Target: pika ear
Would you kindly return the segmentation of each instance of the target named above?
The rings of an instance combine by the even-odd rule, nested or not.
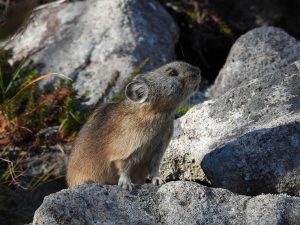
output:
[[[147,84],[144,81],[140,80],[134,80],[127,85],[125,92],[127,98],[135,102],[141,103],[145,102],[148,97],[149,92],[149,88]]]

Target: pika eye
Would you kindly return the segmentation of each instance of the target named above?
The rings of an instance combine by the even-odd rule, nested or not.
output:
[[[170,76],[177,76],[178,74],[179,73],[175,70],[170,70],[168,74]]]

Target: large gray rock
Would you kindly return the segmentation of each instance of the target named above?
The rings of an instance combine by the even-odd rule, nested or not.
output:
[[[273,73],[278,70],[292,63],[300,58],[300,42],[286,33],[286,32],[279,28],[271,27],[260,27],[252,30],[241,36],[232,47],[229,55],[214,84],[209,91],[209,96],[212,98],[221,96],[229,90],[247,81],[251,81],[252,79],[257,78],[269,73]]]
[[[86,185],[71,189],[61,191],[57,193],[47,196],[41,206],[35,213],[33,224],[36,225],[45,224],[49,225],[68,224],[166,224],[174,225],[181,224],[210,224],[214,225],[231,224],[246,224],[250,225],[254,224],[269,225],[279,224],[286,225],[294,225],[299,224],[300,218],[300,199],[296,197],[292,197],[285,195],[262,195],[255,197],[250,197],[233,194],[232,192],[222,189],[216,189],[207,187],[191,182],[187,182],[178,181],[168,183],[158,188],[151,185],[144,185],[136,189],[130,193],[116,186]]]
[[[244,83],[237,88],[229,90],[221,97],[207,101],[193,108],[184,116],[178,120],[173,138],[170,143],[162,162],[161,169],[164,178],[169,179],[196,180],[210,182],[213,186],[225,188],[238,193],[248,194],[271,193],[288,193],[294,195],[300,195],[300,83],[300,61],[281,70]]]
[[[300,147],[299,143],[300,139],[300,116],[295,121],[275,127],[267,128],[262,128],[245,134],[231,141],[216,149],[204,157],[202,161],[202,168],[214,186],[226,188],[232,191],[240,193],[246,193],[257,194],[266,192],[273,193],[288,193],[300,196]]]
[[[98,0],[88,0],[86,1],[60,1],[48,4],[36,9],[28,22],[27,26],[10,40],[0,44],[8,50],[12,50],[13,55],[12,62],[28,56],[37,64],[41,65],[40,73],[59,72],[71,78],[75,81],[74,85],[81,95],[89,91],[90,104],[94,103],[109,92],[115,92],[121,89],[124,83],[134,69],[149,57],[149,62],[143,69],[148,70],[172,60],[175,56],[174,49],[178,34],[177,26],[169,14],[154,0],[116,0],[112,1]],[[42,85],[53,84],[53,78],[42,81]],[[115,71],[120,71],[118,78]],[[109,89],[114,86],[112,91]]]
[[[138,193],[140,194],[133,195],[117,186],[84,185],[77,188],[63,190],[57,193],[46,196],[42,204],[35,213],[33,221],[33,225],[66,225],[70,224],[75,225],[88,224],[86,225],[103,224],[111,225],[118,224],[154,224],[155,218],[141,206],[144,206],[141,202],[144,197],[137,197],[140,195],[148,195],[149,190],[141,189]],[[148,203],[150,204],[150,199],[148,199]]]
[[[275,225],[300,224],[300,198],[283,195],[261,195],[254,197],[249,197],[241,195],[236,195],[229,191],[222,189],[209,188],[192,182],[173,182],[165,184],[157,191],[158,211],[161,224],[199,224],[204,225],[208,224],[217,225],[241,224],[250,225]]]

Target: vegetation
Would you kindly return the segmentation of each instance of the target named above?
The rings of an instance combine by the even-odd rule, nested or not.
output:
[[[183,0],[179,1],[173,0],[160,0],[162,3],[176,12],[187,17],[189,24],[198,23],[196,24],[201,24],[205,22],[206,21],[211,21],[219,28],[219,32],[226,36],[231,37],[233,37],[233,33],[231,29],[227,24],[215,11],[211,9],[207,3],[207,1],[201,0]]]
[[[72,87],[72,81],[60,80],[55,88],[50,92],[43,91],[37,87],[36,83],[41,80],[57,74],[48,74],[40,76],[36,71],[30,68],[28,60],[24,60],[11,67],[7,62],[8,53],[2,51],[0,59],[0,148],[2,145],[2,150],[0,150],[0,159],[1,163],[0,170],[1,174],[0,183],[28,188],[35,187],[51,178],[51,170],[37,178],[29,179],[27,177],[25,186],[21,185],[16,179],[22,180],[22,174],[26,174],[24,170],[19,166],[25,158],[31,157],[38,153],[37,149],[42,145],[54,145],[58,143],[67,143],[72,141],[80,127],[89,114],[79,111],[78,106],[83,99],[76,98],[77,93]],[[50,135],[38,135],[47,132],[50,128],[54,128]],[[9,151],[17,146],[21,151]]]
[[[176,111],[175,117],[177,118],[182,116],[188,112],[188,110],[189,110],[194,106],[192,105],[184,105],[179,107],[178,107]]]

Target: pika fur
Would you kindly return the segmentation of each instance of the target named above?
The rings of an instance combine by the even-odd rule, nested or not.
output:
[[[201,78],[199,69],[184,62],[172,62],[148,73],[139,75],[131,82],[127,86],[125,91],[126,99],[118,103],[110,103],[96,109],[79,133],[76,139],[68,161],[67,176],[67,182],[69,187],[75,186],[86,183],[117,184],[123,188],[128,190],[132,190],[132,183],[143,184],[148,177],[155,184],[162,184],[163,180],[160,177],[159,168],[160,162],[172,136],[173,130],[173,122],[176,108],[195,90],[200,82]]]

